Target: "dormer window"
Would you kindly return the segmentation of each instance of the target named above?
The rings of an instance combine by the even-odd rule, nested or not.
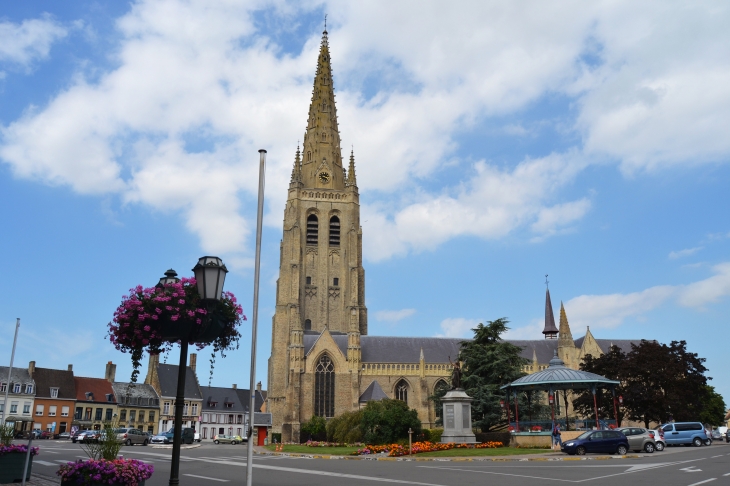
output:
[[[108,402],[113,402],[113,395],[111,394],[106,394],[107,403]]]
[[[24,391],[28,394],[32,394],[34,391],[34,386],[31,384],[27,384],[26,387],[26,391]]]
[[[21,384],[19,383],[15,383],[13,387],[13,393],[20,393],[21,388]]]

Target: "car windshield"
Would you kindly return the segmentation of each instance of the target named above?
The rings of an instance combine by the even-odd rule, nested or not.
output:
[[[594,431],[587,431],[577,437],[576,439],[585,439],[589,437],[593,432]]]

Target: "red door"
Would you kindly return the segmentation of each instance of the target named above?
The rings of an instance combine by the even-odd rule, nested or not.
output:
[[[257,445],[260,446],[264,446],[265,444],[264,442],[267,436],[267,427],[258,427],[258,438]]]

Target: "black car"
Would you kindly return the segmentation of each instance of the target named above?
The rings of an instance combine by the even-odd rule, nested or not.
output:
[[[561,450],[570,455],[584,455],[587,453],[604,453],[625,455],[629,449],[629,443],[627,438],[622,432],[615,430],[601,430],[597,431],[588,431],[573,439],[566,440],[562,445]]]

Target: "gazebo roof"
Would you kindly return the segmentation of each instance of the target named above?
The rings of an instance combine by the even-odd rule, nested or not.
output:
[[[583,389],[597,387],[601,388],[619,385],[619,381],[611,380],[600,375],[579,370],[574,370],[566,367],[555,351],[554,356],[549,363],[549,367],[544,370],[525,376],[516,380],[509,384],[503,386],[500,388],[519,388],[531,390],[544,390]]]

